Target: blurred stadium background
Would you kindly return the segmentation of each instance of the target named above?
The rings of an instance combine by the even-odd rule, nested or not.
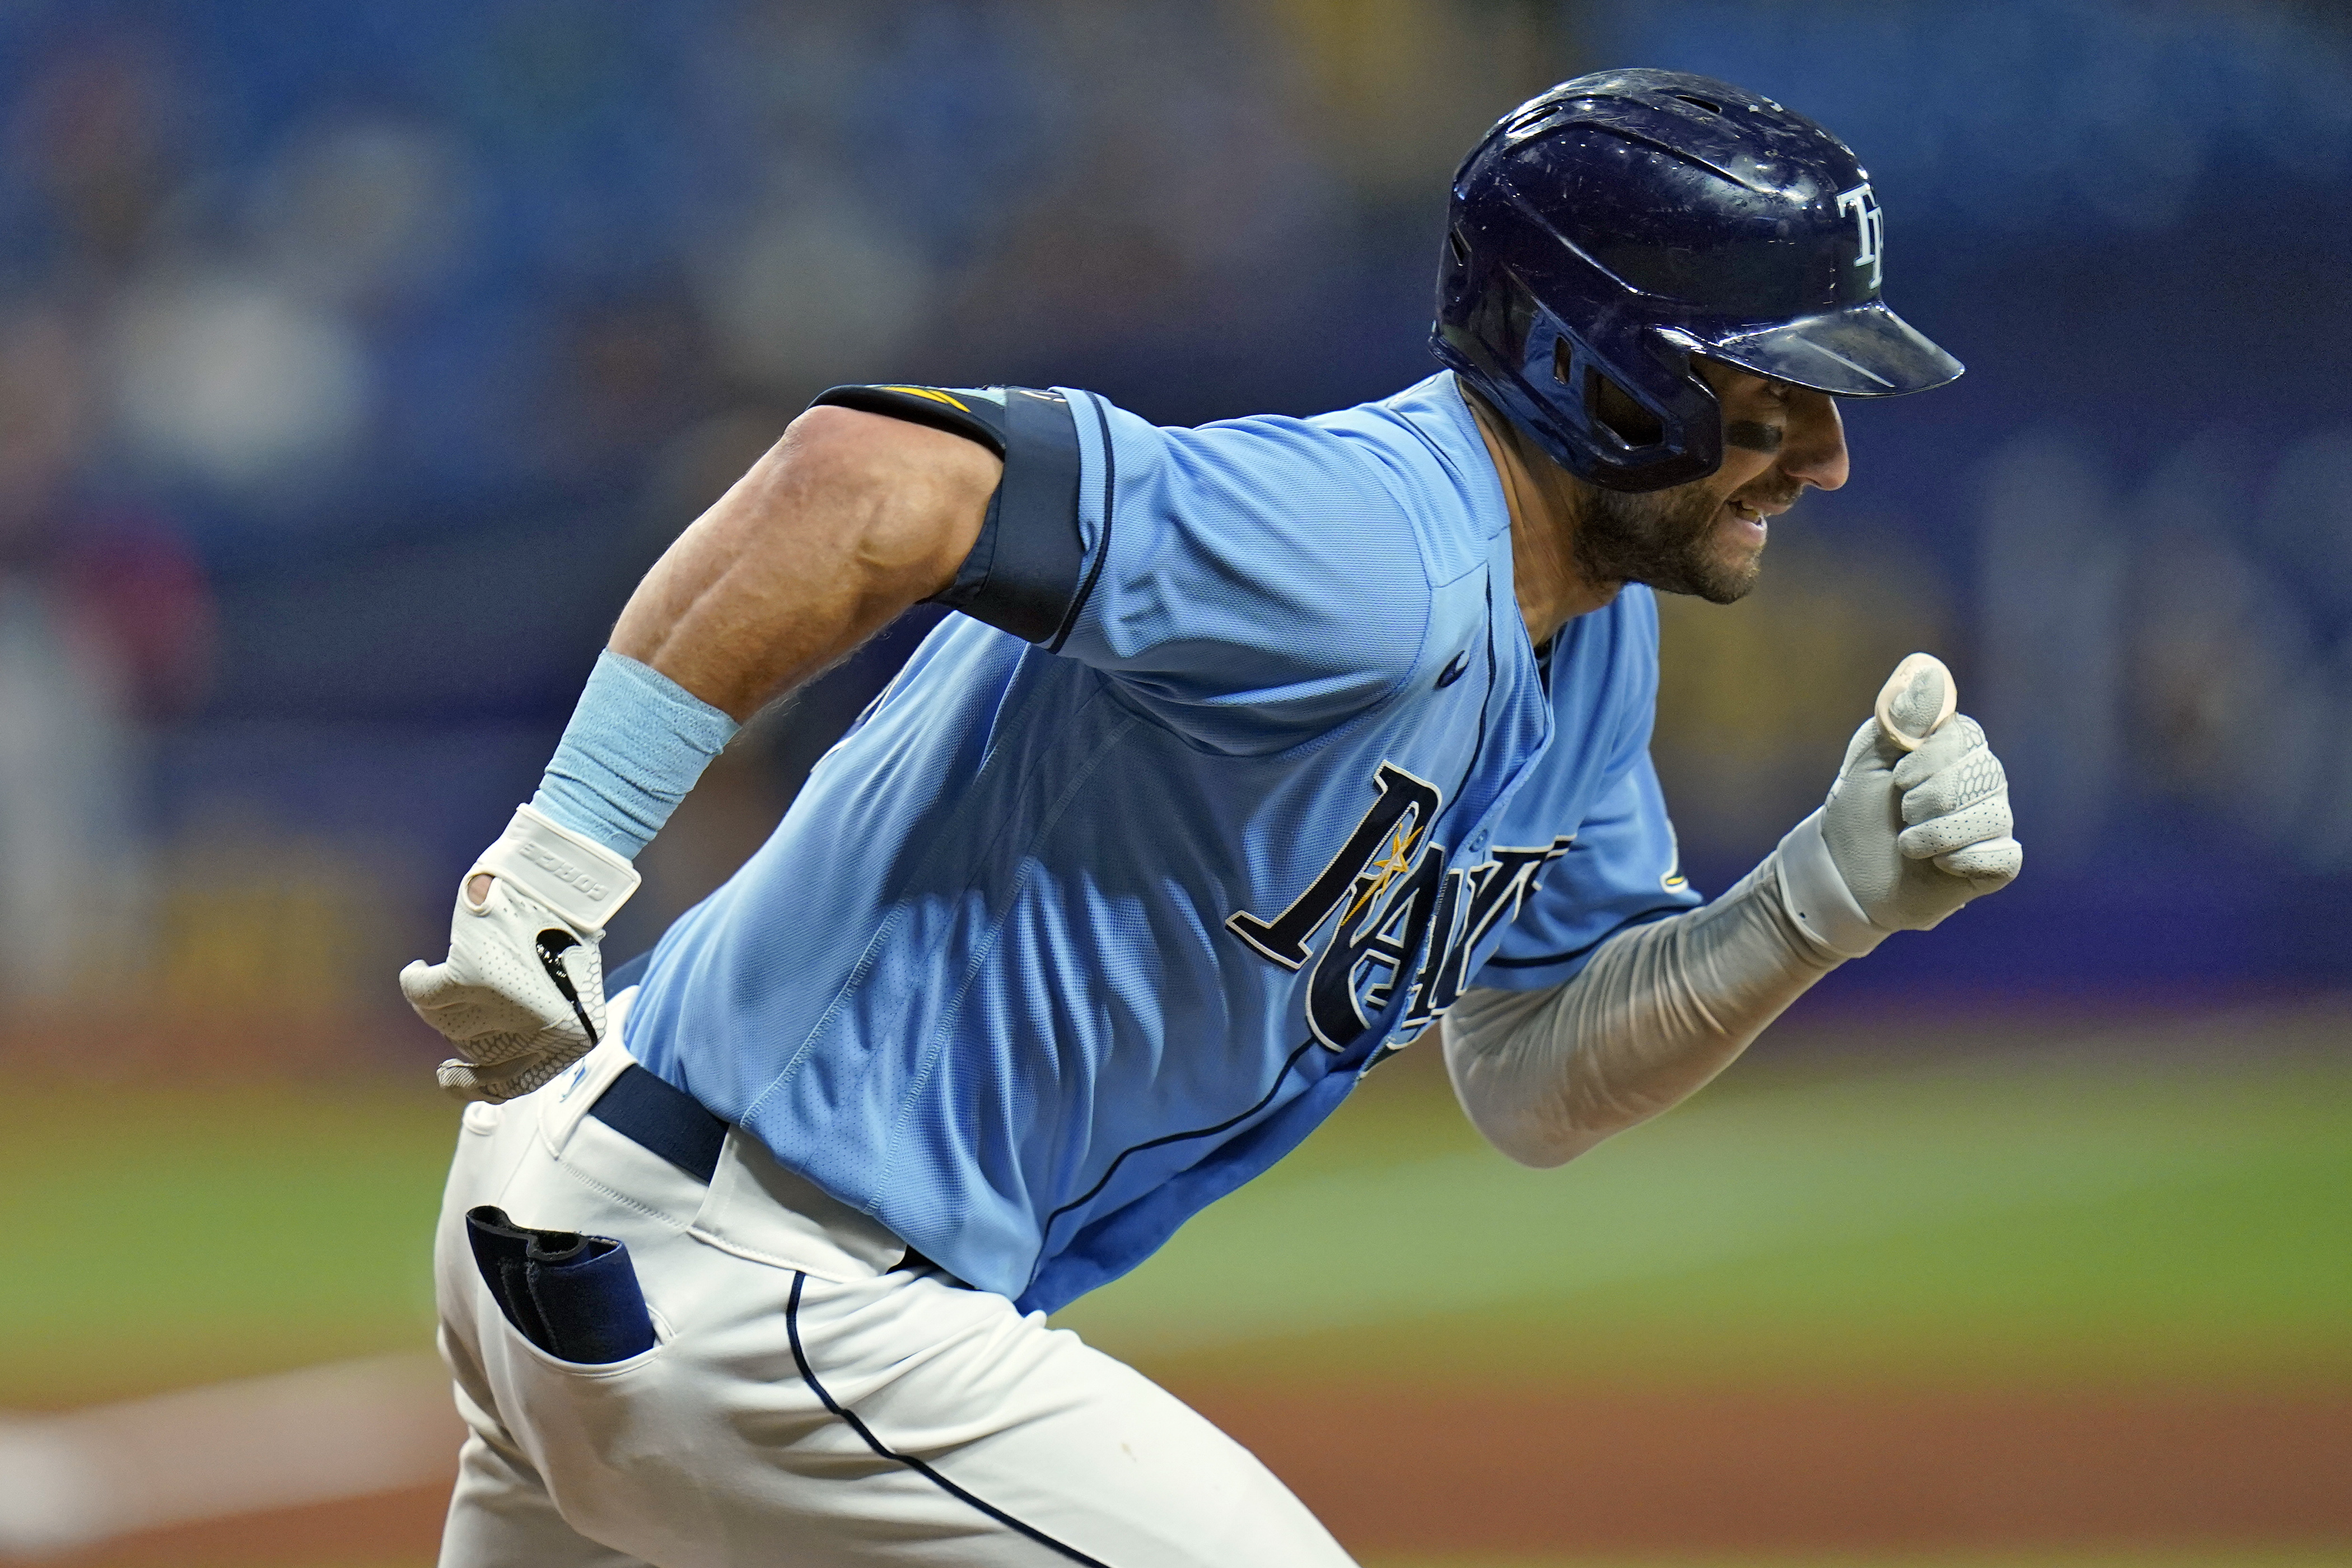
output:
[[[1700,1102],[1559,1173],[1522,1173],[1475,1149],[1430,1064],[1407,1055],[1292,1163],[1208,1215],[1148,1268],[1069,1314],[1253,1440],[1373,1563],[2314,1564],[2352,1559],[2352,27],[2336,5],[2179,0],[902,0],[869,5],[595,0],[10,0],[0,7],[0,1155],[11,1219],[0,1249],[0,1552],[59,1550],[66,1563],[424,1563],[448,1447],[431,1373],[423,1247],[454,1118],[420,1070],[436,1053],[390,984],[402,960],[439,952],[452,879],[530,788],[627,585],[821,386],[849,380],[1086,384],[1165,423],[1345,405],[1419,378],[1445,176],[1486,122],[1552,80],[1610,63],[1716,73],[1822,119],[1862,151],[1889,214],[1892,300],[1972,367],[1948,392],[1849,412],[1856,478],[1780,530],[1764,588],[1731,611],[1670,604],[1658,752],[1695,880],[1723,887],[1812,803],[1886,667],[1915,645],[1944,653],[2010,762],[2031,871],[2015,890],[1834,976]],[[906,623],[739,741],[656,847],[608,956],[625,957],[731,869],[924,627]]]

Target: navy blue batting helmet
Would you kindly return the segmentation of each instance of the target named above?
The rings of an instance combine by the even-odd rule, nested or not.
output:
[[[1769,100],[1708,78],[1648,68],[1597,72],[1559,84],[1502,119],[1466,158],[1454,180],[1433,340],[1434,353],[1575,474],[1614,490],[1644,491],[1706,477],[1722,461],[1719,405],[1691,363],[1695,354],[1839,396],[1885,396],[1932,388],[1959,376],[1962,365],[1892,312],[1880,298],[1885,223],[1866,173],[1847,145],[1817,123]]]

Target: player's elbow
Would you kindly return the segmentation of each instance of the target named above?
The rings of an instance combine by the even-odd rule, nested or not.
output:
[[[1492,1144],[1517,1163],[1538,1169],[1560,1166],[1612,1137],[1651,1120],[1672,1103],[1649,1103],[1611,1096],[1586,1075],[1570,1070],[1562,1080],[1528,1092],[1508,1108],[1491,1114],[1480,1129]]]
[[[1559,1150],[1549,1143],[1481,1127],[1480,1131],[1489,1145],[1515,1163],[1529,1169],[1541,1170],[1555,1169],[1571,1160],[1580,1150]]]
[[[1552,1169],[1566,1164],[1606,1139],[1610,1131],[1577,1128],[1564,1129],[1542,1124],[1523,1116],[1479,1121],[1474,1117],[1474,1123],[1490,1146],[1517,1164],[1533,1169]]]
[[[1510,1059],[1504,1040],[1489,1034],[1483,1037],[1462,1020],[1450,1018],[1443,1024],[1442,1048],[1452,1085],[1466,1118],[1488,1144],[1514,1163],[1538,1170],[1561,1166],[1600,1142],[1618,1128],[1587,1125],[1557,1097],[1530,1085]]]
[[[947,587],[976,541],[1003,466],[992,453],[968,438],[909,422],[841,407],[819,406],[801,414],[752,476],[772,503],[761,510],[795,521],[797,537],[778,540],[786,549],[820,543],[836,571],[845,571],[885,595],[913,602]]]

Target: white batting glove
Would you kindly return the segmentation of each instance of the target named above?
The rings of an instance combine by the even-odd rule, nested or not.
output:
[[[1885,720],[1874,718],[1855,732],[1825,805],[1786,836],[1777,853],[1782,894],[1791,915],[1813,940],[1842,957],[1861,956],[1896,930],[1929,930],[1970,900],[2006,886],[2021,868],[2022,851],[2014,836],[2005,773],[1976,720],[1955,713],[1949,674],[1939,663],[1914,656],[1918,664],[1906,687],[1881,699]],[[1920,740],[1909,750],[1889,732],[1889,725]]]
[[[460,1100],[502,1101],[541,1087],[603,1038],[606,1014],[599,942],[612,916],[636,889],[641,879],[628,859],[523,805],[507,829],[460,881],[447,960],[438,965],[412,961],[399,974],[402,991],[420,1016],[453,1043],[460,1056],[441,1064],[436,1075],[443,1089]],[[478,903],[472,896],[478,873],[488,876]]]

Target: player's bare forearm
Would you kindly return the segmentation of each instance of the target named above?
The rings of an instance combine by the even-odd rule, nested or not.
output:
[[[536,795],[461,881],[446,963],[411,963],[400,975],[404,994],[459,1053],[436,1071],[442,1088],[461,1099],[502,1101],[544,1084],[603,1038],[606,1022],[599,941],[639,881],[632,862],[741,723],[768,701],[835,662],[909,605],[948,586],[978,536],[1003,466],[988,449],[961,437],[897,420],[828,406],[810,412],[668,550],[634,593],[591,677]]]
[[[971,440],[919,425],[843,408],[819,407],[802,415],[766,455],[673,544],[635,591],[613,631],[611,649],[650,667],[740,721],[840,659],[908,607],[946,587],[977,538],[1003,468],[999,458]]]

